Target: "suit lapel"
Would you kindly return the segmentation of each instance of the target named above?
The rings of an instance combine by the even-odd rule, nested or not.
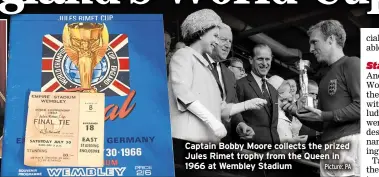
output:
[[[249,85],[252,87],[256,94],[259,98],[263,98],[263,95],[260,88],[254,78],[251,74],[250,72],[247,76],[247,78],[249,81]]]
[[[212,67],[211,71],[218,85],[218,86],[222,88],[221,85],[219,78],[218,80],[217,77],[216,73],[217,71],[218,73],[217,68],[213,67],[213,64]],[[217,76],[220,77],[222,76]]]
[[[221,94],[221,98],[223,99],[227,96],[225,95],[223,95],[222,85],[221,84],[219,79],[217,79],[217,77],[216,73],[218,72],[216,67],[214,67],[214,66],[210,60],[209,61],[210,56],[207,54],[208,55],[202,57],[206,60],[206,63],[207,61],[209,67],[208,68],[211,72],[214,77],[215,80],[219,88]],[[221,77],[220,75],[219,77]]]
[[[214,77],[214,78],[216,81],[222,96],[220,97],[225,97],[225,95],[223,95],[222,86],[219,79],[217,77],[223,77],[219,75],[219,76],[216,75],[217,71],[218,72],[216,67],[215,66],[214,68],[212,64],[209,65],[212,66],[212,67],[211,71]]]
[[[224,63],[220,63],[220,65],[222,76],[223,81],[224,85],[225,93],[227,96],[229,92],[232,88],[230,88],[234,86],[233,85],[228,83],[232,83],[231,82],[228,75],[229,73],[227,72],[228,68],[226,67]]]
[[[188,48],[192,53],[195,57],[196,58],[206,67],[210,70],[210,72],[214,75],[213,71],[212,73],[213,66],[208,58],[209,57],[211,57],[207,54],[208,55],[204,56],[200,54],[190,47],[186,46],[186,48]],[[221,96],[223,94],[222,91],[221,83],[220,83],[218,79],[217,80],[215,75],[214,78],[218,85],[221,92]]]
[[[262,92],[255,79],[251,74],[250,72],[247,76],[247,78],[249,81],[249,83],[250,85],[258,96],[259,98],[266,99],[263,96]],[[264,108],[269,116],[271,117],[272,113],[270,112],[268,107],[266,106],[264,106]]]
[[[271,115],[274,115],[271,117],[277,117],[278,111],[278,96],[277,91],[272,85],[268,83],[267,86],[268,84],[269,93],[270,91],[272,105],[273,107]],[[273,121],[274,121],[274,119],[270,120]]]

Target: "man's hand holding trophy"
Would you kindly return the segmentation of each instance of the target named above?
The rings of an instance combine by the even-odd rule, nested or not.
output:
[[[300,61],[296,63],[297,68],[299,71],[300,96],[298,100],[286,99],[282,104],[282,109],[287,112],[291,113],[291,114],[296,116],[301,120],[317,122],[322,121],[322,119],[321,110],[315,108],[314,103],[314,99],[308,93],[308,79],[307,70],[309,69],[310,65],[310,64],[309,60],[304,60],[300,59]]]

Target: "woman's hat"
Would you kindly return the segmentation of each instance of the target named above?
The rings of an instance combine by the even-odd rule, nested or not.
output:
[[[279,87],[283,84],[284,80],[282,77],[275,75],[271,76],[268,80],[268,81],[277,91]]]
[[[203,9],[192,13],[186,17],[181,26],[182,35],[183,39],[199,31],[207,29],[213,26],[219,26],[222,22],[221,17],[216,14],[213,10],[209,9]]]

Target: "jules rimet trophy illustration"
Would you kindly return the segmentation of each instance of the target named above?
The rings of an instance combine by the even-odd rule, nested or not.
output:
[[[65,50],[68,56],[74,64],[75,64],[79,71],[81,88],[85,90],[84,92],[94,93],[98,91],[91,87],[91,82],[95,66],[101,61],[105,54],[109,43],[109,36],[107,28],[105,24],[95,23],[74,23],[70,24],[66,24],[63,31],[62,39]]]

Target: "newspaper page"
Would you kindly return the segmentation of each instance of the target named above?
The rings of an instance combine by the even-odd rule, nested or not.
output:
[[[47,92],[31,92],[29,99],[26,131],[25,144],[25,150],[24,163],[28,166],[78,166],[99,167],[103,167],[104,135],[104,123],[103,119],[104,111],[104,95],[99,93],[95,94],[60,92],[55,93]]]
[[[379,104],[378,100],[379,96],[379,81],[378,83],[379,75],[379,71],[376,69],[379,69],[379,62],[378,58],[379,54],[379,28],[361,28],[361,53],[362,57],[361,70],[362,74],[361,87],[363,98],[362,96],[361,111],[361,128],[363,136],[362,137],[361,153],[362,161],[361,165],[362,165],[361,169],[362,176],[369,177],[377,176],[377,174],[379,171],[379,160],[378,156],[379,148],[378,149],[379,141],[379,123],[378,119],[379,113]]]

